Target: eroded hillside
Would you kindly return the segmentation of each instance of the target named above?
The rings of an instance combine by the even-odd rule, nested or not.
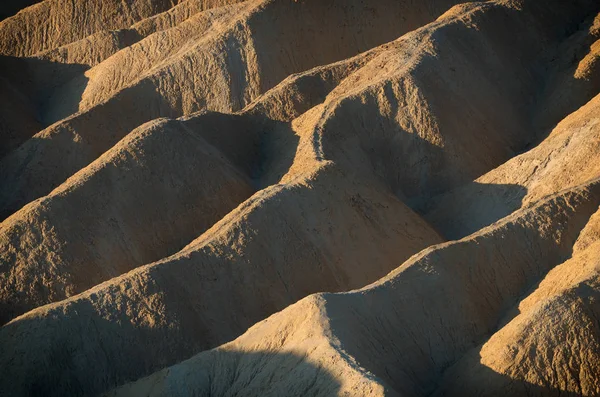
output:
[[[126,1],[46,0],[0,7],[0,198],[0,395],[198,395],[507,396],[600,395],[600,291],[598,251],[600,244],[600,3],[594,0],[497,0],[478,2],[447,0],[245,0]]]

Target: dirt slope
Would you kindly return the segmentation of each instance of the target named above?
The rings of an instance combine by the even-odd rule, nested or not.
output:
[[[41,129],[41,124],[38,120],[38,115],[34,107],[29,99],[4,77],[0,77],[0,105],[2,110],[0,112],[0,159],[14,149],[20,144],[28,139]]]
[[[55,48],[83,38],[91,34],[104,29],[112,29],[125,28],[138,21],[164,11],[176,4],[177,0],[136,0],[128,2],[123,2],[116,0],[94,0],[90,1],[78,0],[74,1],[66,0],[45,0],[22,10],[17,14],[0,22],[0,54],[16,56],[27,56],[32,55],[43,50]]]
[[[14,372],[6,372],[0,381],[12,394],[31,393],[33,384],[43,394],[95,393],[147,374],[154,370],[188,357],[191,353],[214,347],[241,334],[251,324],[313,292],[347,290],[375,280],[390,271],[400,258],[406,258],[423,248],[442,240],[427,224],[380,184],[361,179],[318,156],[319,145],[315,145],[312,126],[318,121],[321,109],[317,107],[292,122],[276,124],[262,149],[282,154],[261,162],[257,183],[268,186],[255,194],[177,254],[120,276],[62,302],[41,307],[13,320],[0,329],[0,344],[10,347],[0,360],[13,363]],[[83,367],[78,361],[59,367],[50,365],[57,350],[82,352]],[[248,153],[248,146],[224,139],[243,153]],[[109,348],[103,340],[114,340]],[[116,327],[111,322],[117,318],[120,326]],[[56,382],[66,376],[69,382]],[[72,335],[88,335],[82,339]],[[158,342],[170,340],[168,345]]]
[[[32,392],[32,384],[43,394],[93,393],[138,377],[187,357],[190,353],[213,347],[238,335],[255,322],[314,291],[348,289],[373,281],[391,269],[396,261],[438,240],[424,223],[394,198],[335,175],[335,171],[322,171],[309,180],[274,186],[258,193],[180,253],[110,281],[66,301],[37,309],[14,320],[0,329],[0,344],[7,347],[0,360],[13,363],[0,381],[5,388],[16,394]],[[77,351],[83,354],[73,361],[64,355],[65,367],[51,365],[56,351]],[[308,216],[315,207],[320,212]],[[107,347],[103,340],[113,341]],[[66,377],[68,382],[56,382]]]
[[[217,115],[201,115],[181,122],[160,119],[141,126],[90,165],[69,179],[49,195],[33,202],[0,224],[0,286],[0,319],[2,323],[30,309],[74,295],[140,265],[154,261],[177,252],[253,193],[248,166],[243,171],[226,158],[230,154],[210,145],[203,136],[210,137],[212,130],[220,129],[220,140],[234,139],[250,147],[256,144],[248,132],[250,122]]]
[[[584,4],[564,8],[561,13],[551,12],[537,2],[524,2],[520,7],[514,2],[493,2],[455,7],[436,22],[401,38],[392,44],[389,49],[345,80],[332,92],[328,111],[336,114],[322,128],[332,130],[323,132],[324,155],[336,161],[363,165],[360,169],[372,169],[387,182],[395,193],[418,205],[433,193],[440,192],[471,180],[500,164],[522,150],[535,133],[531,126],[530,115],[537,90],[536,83],[545,76],[539,72],[549,47],[562,40],[563,29],[583,14]],[[518,38],[497,34],[500,27],[521,32]],[[340,147],[344,148],[344,155],[337,154]],[[598,8],[588,3],[587,10]],[[352,152],[353,158],[344,157]]]
[[[94,66],[106,59],[120,50],[130,46],[148,36],[154,33],[172,28],[187,20],[196,14],[211,10],[210,14],[214,12],[228,12],[226,5],[240,2],[241,0],[214,1],[186,0],[163,12],[144,19],[124,29],[112,30],[102,30],[92,34],[80,40],[36,54],[36,57],[57,62],[75,64],[84,64],[90,66]],[[209,14],[205,19],[212,19]]]
[[[548,389],[553,389],[557,395],[596,395],[600,393],[599,366],[600,360],[599,351],[600,329],[599,324],[600,270],[598,254],[600,247],[600,212],[597,212],[583,230],[574,248],[573,256],[552,270],[510,314],[503,322],[503,326],[482,345],[475,348],[449,370],[437,395],[453,395],[461,393],[485,396],[516,395],[549,396]]]
[[[87,81],[84,72],[92,66],[153,33],[176,26],[193,15],[199,14],[183,33],[188,36],[192,30],[198,36],[213,23],[221,19],[223,15],[236,11],[227,7],[210,8],[223,2],[205,2],[188,0],[162,13],[143,20],[126,29],[111,31],[102,30],[76,42],[37,54],[33,57],[23,58],[0,56],[0,66],[6,73],[6,80],[10,81],[13,90],[18,91],[22,101],[26,101],[35,117],[35,128],[30,127],[27,119],[23,118],[24,126],[15,126],[19,121],[10,121],[9,117],[14,118],[14,106],[8,105],[2,110],[8,120],[2,123],[8,131],[2,133],[12,140],[2,147],[1,156],[11,151],[48,125],[77,111],[79,99]],[[127,132],[154,117],[144,117],[141,122],[133,123]],[[106,112],[101,114],[100,118],[106,118]]]
[[[599,75],[600,3],[594,0],[502,0],[461,3],[455,0],[400,1],[318,0],[147,0],[119,1],[44,0],[0,22],[0,185],[0,395],[315,395],[319,396],[600,395],[598,280],[600,239],[600,79]]]
[[[279,83],[289,75],[351,56],[396,37],[433,19],[455,2],[442,0],[418,3],[387,1],[377,2],[375,8],[362,2],[310,1],[303,2],[254,0],[242,3],[241,10],[214,24],[202,22],[197,30],[197,18],[204,19],[206,15],[199,15],[171,29],[158,32],[110,57],[52,94],[43,112],[45,122],[51,123],[78,111],[72,118],[53,125],[38,134],[2,160],[0,167],[5,171],[0,177],[0,213],[10,214],[34,199],[46,194],[69,176],[88,164],[138,125],[158,117],[177,117],[204,109],[226,112],[240,110],[254,99]],[[70,119],[93,118],[85,123],[85,128],[73,129]],[[112,140],[96,132],[98,126],[109,126]],[[94,147],[91,151],[80,147],[82,143]],[[337,12],[340,8],[346,10],[342,16]]]
[[[328,395],[328,390],[336,389],[336,395],[393,395],[412,396],[427,395],[434,391],[437,381],[448,366],[489,335],[519,298],[551,269],[569,256],[579,234],[600,204],[600,185],[597,181],[553,196],[465,239],[432,247],[416,255],[380,281],[361,290],[339,294],[321,294],[309,297],[256,325],[235,341],[117,390],[114,395],[147,395],[198,394],[234,395],[242,391],[246,395],[277,395],[277,387],[283,383],[289,395]],[[594,374],[595,362],[585,360],[584,372],[591,381],[598,382]],[[303,363],[309,363],[323,370],[302,375]],[[457,381],[457,389],[450,395],[463,395],[462,383]]]
[[[536,148],[501,167],[513,180],[532,176],[516,165],[534,163],[535,177],[524,209],[464,239],[425,250],[377,283],[362,290],[344,294],[327,294],[310,297],[258,324],[237,340],[118,390],[117,395],[168,395],[182,393],[229,395],[278,395],[282,390],[291,395],[416,395],[463,395],[465,381],[475,395],[579,393],[594,395],[599,391],[594,345],[597,334],[593,276],[597,272],[593,253],[598,234],[596,217],[589,218],[599,209],[598,170],[595,162],[598,139],[595,135],[597,103],[596,99],[568,117]],[[502,325],[515,315],[512,309],[541,280],[547,283],[548,292],[536,292],[520,304],[521,313],[504,329]],[[556,361],[543,354],[530,355],[532,347],[539,345],[551,352],[555,346],[564,346]],[[495,180],[488,196],[502,203],[502,180]],[[336,88],[325,101],[324,108],[346,83],[354,89],[358,86],[351,76]],[[368,110],[369,101],[363,99],[352,111]],[[349,118],[352,112],[341,113],[337,108],[333,120]],[[343,145],[333,147],[345,155],[356,152]],[[579,352],[577,347],[588,341],[591,353]],[[587,270],[574,276],[572,262]],[[459,364],[444,376],[445,369],[458,360]],[[349,128],[333,128],[340,137]],[[478,345],[488,339],[490,334],[494,334],[480,352]],[[531,140],[541,130],[532,126]],[[522,312],[532,306],[536,307],[529,316]],[[574,325],[580,332],[564,333]],[[324,133],[321,141],[324,149],[328,135]],[[459,211],[444,212],[449,219]],[[345,163],[330,155],[338,165]],[[421,102],[416,109],[427,109]],[[569,189],[544,198],[564,188]],[[543,299],[556,293],[556,298]]]
[[[426,218],[449,238],[455,238],[469,234],[548,194],[580,184],[600,174],[600,162],[596,161],[600,153],[600,94],[559,123],[546,139],[533,149],[516,157],[472,182],[437,198]]]
[[[538,91],[536,81],[545,77],[538,70],[546,55],[546,49],[560,43],[567,25],[586,16],[585,11],[597,8],[593,1],[583,1],[556,13],[548,12],[534,3],[520,9],[513,5],[486,4],[456,9],[437,22],[395,42],[385,51],[351,76],[333,94],[325,111],[348,112],[345,124],[332,124],[332,130],[348,130],[348,135],[359,138],[359,145],[349,159],[335,155],[337,148],[346,144],[345,138],[327,133],[322,145],[332,159],[375,168],[396,194],[410,198],[441,191],[473,179],[511,157],[534,138],[527,110],[533,106],[531,99]],[[368,48],[369,44],[340,38],[360,32],[363,41],[368,20],[356,25],[353,32],[346,32],[346,21],[324,21],[328,14],[320,6],[274,2],[266,4],[249,2],[226,23],[227,29],[213,27],[197,41],[178,31],[182,26],[158,33],[116,54],[87,73],[89,79],[78,106],[85,114],[122,119],[122,113],[135,114],[134,127],[157,116],[174,117],[204,108],[219,111],[238,110],[289,74]],[[70,127],[62,128],[60,124],[40,133],[1,162],[6,171],[1,183],[16,187],[3,193],[1,203],[5,213],[13,212],[25,203],[46,193],[74,172],[93,160],[73,149],[67,158],[57,157],[73,134]],[[313,41],[311,26],[278,23],[280,40],[269,45],[264,27],[274,25],[262,18],[280,19],[299,12],[319,26],[327,25],[329,30],[319,47],[294,48],[294,57],[287,56],[297,39]],[[374,44],[406,28],[382,21],[370,41]],[[103,151],[115,143],[86,130],[75,131]],[[511,30],[525,32],[519,39],[496,35],[498,26],[512,22]],[[53,112],[65,117],[73,103],[55,100]],[[133,128],[118,121],[111,130],[117,140]],[[477,150],[468,150],[475,136],[485,135]],[[239,50],[239,62],[229,56],[234,52],[223,50],[233,46]],[[133,112],[117,102],[142,104]],[[401,172],[419,163],[419,174]],[[363,126],[379,126],[380,130],[363,130]],[[361,7],[350,7],[358,16],[362,11]],[[401,158],[406,164],[394,164],[395,158]],[[189,73],[193,69],[203,70],[202,74]],[[184,48],[168,57],[181,44]],[[32,161],[33,154],[44,166]],[[489,63],[480,68],[481,59]],[[75,79],[72,84],[83,85]],[[379,155],[382,150],[390,154]]]

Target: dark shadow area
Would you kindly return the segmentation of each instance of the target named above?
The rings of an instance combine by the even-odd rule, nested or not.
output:
[[[105,317],[99,316],[88,302],[79,302],[60,313],[50,310],[49,316],[21,319],[0,328],[0,360],[3,370],[0,374],[0,391],[10,396],[73,396],[96,395],[148,375],[189,358],[202,350],[190,343],[191,330],[181,329],[181,324],[174,320],[169,327],[153,327],[151,322],[132,325],[120,310],[113,311]],[[325,369],[306,362],[304,357],[274,352],[249,353],[226,351],[208,351],[193,359],[195,377],[178,380],[182,395],[232,395],[232,389],[246,396],[252,390],[257,390],[258,395],[335,395],[340,385]],[[150,321],[157,318],[149,313],[139,312]],[[201,335],[195,334],[195,340],[202,345]],[[43,336],[35,331],[41,328],[45,330]],[[209,386],[210,392],[203,388]]]
[[[600,63],[599,52],[600,36],[592,34],[591,29],[594,23],[596,14],[592,13],[581,20],[575,21],[564,33],[564,39],[561,45],[552,50],[543,61],[540,67],[545,69],[546,78],[537,96],[537,106],[535,110],[533,124],[537,129],[537,133],[533,140],[523,148],[522,153],[535,146],[545,139],[559,122],[585,104],[600,92]],[[600,12],[600,6],[596,5],[595,13]]]
[[[60,63],[32,57],[17,57],[0,55],[0,68],[3,78],[9,81],[14,90],[26,97],[34,110],[36,121],[45,127],[78,111],[79,102],[87,84],[87,79],[83,73],[90,68],[86,65]],[[64,86],[69,90],[62,90],[59,95],[53,95]]]
[[[571,392],[557,388],[549,384],[544,386],[532,383],[525,380],[512,377],[498,373],[492,369],[480,363],[469,368],[468,373],[462,373],[454,379],[450,380],[451,387],[443,387],[429,395],[432,397],[470,396],[493,397],[511,396],[538,397],[581,397],[585,394],[575,392]],[[544,380],[549,383],[549,379]]]
[[[0,76],[0,159],[14,149],[38,132],[44,128],[39,119],[36,107],[28,97],[24,95],[11,84],[11,82],[2,76]]]
[[[417,212],[433,194],[445,191],[461,182],[465,183],[473,178],[466,174],[451,160],[442,147],[436,146],[421,138],[416,130],[408,130],[401,127],[395,117],[401,109],[390,83],[385,85],[385,99],[389,108],[385,115],[379,108],[379,99],[372,95],[362,98],[348,98],[336,110],[336,116],[329,118],[319,134],[315,134],[313,145],[322,150],[322,159],[332,160],[341,166],[367,178],[374,179],[388,187],[389,191]]]
[[[487,184],[472,182],[444,194],[434,197],[426,204],[425,208],[419,208],[421,214],[448,240],[457,240],[473,233],[500,220],[521,208],[522,202],[527,193],[527,188],[514,184]]]
[[[416,73],[424,76],[419,85],[419,97],[413,98],[409,89],[392,80],[381,86],[379,94],[369,93],[362,97],[349,97],[343,100],[336,109],[336,116],[327,121],[320,141],[314,144],[322,146],[325,157],[361,173],[371,171],[385,183],[393,193],[420,214],[426,213],[431,199],[436,196],[469,183],[490,170],[500,165],[515,155],[513,147],[525,138],[514,130],[521,129],[514,107],[506,101],[500,101],[501,109],[494,109],[490,101],[477,110],[484,115],[464,121],[470,108],[476,109],[475,104],[460,100],[447,100],[456,94],[443,83],[428,76],[426,70],[442,69],[437,59],[425,58]],[[427,124],[411,114],[425,105],[436,109],[436,125]],[[506,110],[505,119],[511,122],[503,122],[497,114]],[[467,92],[476,92],[479,86],[469,87]],[[458,78],[467,79],[469,74],[463,72]]]
[[[58,121],[66,118],[78,112],[79,110],[79,104],[88,82],[88,78],[84,74],[84,69],[81,72],[73,75],[67,82],[60,84],[49,91],[40,95],[41,105],[41,115],[43,124],[48,126]]]
[[[291,166],[295,157],[299,139],[291,127],[291,123],[272,120],[260,112],[231,114],[208,111],[203,111],[195,115],[182,117],[188,128],[196,132],[211,145],[220,151],[244,174],[252,180],[252,185],[258,190],[278,182]]]
[[[250,175],[257,190],[270,186],[279,182],[284,175],[288,172],[294,161],[299,142],[299,138],[292,129],[291,123],[272,120],[260,115],[253,115],[249,117],[257,124],[257,129],[262,132],[258,146],[258,157],[251,170]]]
[[[0,6],[0,21],[16,14],[22,9],[31,5],[41,2],[43,0],[3,0]]]
[[[414,126],[404,129],[393,116],[400,113],[398,100],[392,90],[391,84],[387,84],[384,89],[390,113],[384,115],[378,109],[380,100],[370,95],[366,100],[350,99],[345,102],[339,115],[327,123],[320,142],[315,141],[314,145],[322,145],[325,157],[353,170],[358,174],[373,175],[401,200],[422,216],[448,240],[454,240],[470,234],[504,217],[519,208],[527,192],[526,188],[518,185],[494,185],[471,182],[481,174],[490,170],[494,164],[489,164],[474,150],[460,150],[461,141],[449,139],[442,148],[420,137]],[[464,152],[465,156],[456,156],[455,152]]]

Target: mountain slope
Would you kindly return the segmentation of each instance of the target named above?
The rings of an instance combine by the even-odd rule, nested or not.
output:
[[[0,225],[0,262],[2,266],[0,278],[0,309],[2,323],[30,309],[74,295],[140,265],[160,259],[178,251],[255,192],[249,178],[218,149],[210,145],[203,136],[211,134],[205,130],[225,127],[224,123],[209,114],[181,122],[157,120],[140,127],[90,165],[72,177],[46,197],[32,202]],[[226,129],[235,133],[229,138],[221,135],[221,140],[236,138],[241,145],[248,126],[235,118]]]
[[[274,395],[272,378],[280,379],[295,396],[308,379],[296,376],[298,366],[308,362],[324,369],[315,373],[308,389],[314,395],[328,395],[322,386],[332,375],[341,386],[337,394],[388,395],[417,396],[430,394],[445,369],[495,329],[499,321],[519,298],[551,269],[569,256],[578,235],[600,204],[600,185],[596,182],[557,194],[465,239],[432,247],[416,255],[386,277],[366,288],[348,293],[311,296],[256,325],[237,340],[117,390],[113,395],[169,395],[182,393],[232,395],[243,390],[246,395]],[[284,352],[293,354],[278,369],[271,366]],[[585,374],[593,381],[595,361],[586,361]],[[460,381],[450,395],[464,395]]]
[[[548,194],[580,184],[600,174],[600,163],[594,160],[600,155],[600,95],[596,97],[559,123],[546,139],[533,149],[510,160],[501,166],[478,178],[473,182],[436,198],[427,218],[434,224],[449,238],[459,237],[475,231]],[[488,186],[496,186],[501,188],[489,189]]]
[[[80,39],[100,30],[110,28],[115,29],[124,28],[140,20],[166,10],[174,5],[178,1],[164,0],[136,0],[129,2],[121,2],[117,0],[102,1],[98,0],[87,1],[45,0],[25,9],[15,15],[0,22],[0,54],[18,56],[28,56],[44,50],[54,48]]]
[[[156,33],[137,43],[118,52],[83,75],[75,77],[52,95],[49,107],[44,109],[45,119],[49,123],[74,115],[40,132],[1,161],[0,165],[5,171],[0,177],[3,188],[0,194],[0,214],[10,214],[28,202],[48,193],[71,175],[88,164],[137,126],[157,117],[177,117],[205,109],[226,112],[239,110],[289,75],[351,56],[394,38],[434,18],[455,2],[441,0],[414,4],[394,1],[377,2],[374,9],[359,1],[328,4],[316,1],[302,2],[254,0],[242,4],[239,12],[226,16],[224,21],[207,25],[208,31],[200,30],[190,37],[189,29],[194,29],[200,15],[170,29]],[[112,136],[97,132],[97,127],[109,128]],[[87,148],[81,148],[82,142],[94,147],[90,155]],[[83,118],[85,129],[72,124]],[[295,15],[294,20],[311,23],[291,23],[289,15]],[[336,15],[340,6],[346,10],[343,16]],[[319,44],[304,46],[306,42]],[[406,21],[398,25],[397,19]],[[79,141],[76,136],[86,137]]]
[[[599,345],[600,329],[598,325],[599,309],[598,299],[600,295],[598,250],[600,246],[599,223],[600,215],[598,211],[586,226],[574,247],[573,257],[553,269],[530,294],[515,307],[510,320],[480,347],[475,348],[449,370],[437,395],[452,395],[460,393],[487,396],[497,396],[509,394],[525,394],[533,396],[548,395],[547,389],[551,388],[563,395],[597,395],[600,391]],[[529,353],[535,351],[535,356]]]
[[[13,363],[0,379],[0,383],[14,394],[31,393],[34,384],[42,394],[97,393],[188,357],[190,353],[216,346],[239,335],[251,324],[313,292],[347,290],[375,280],[393,268],[399,258],[406,258],[423,248],[441,240],[431,227],[379,184],[360,179],[316,155],[311,127],[319,113],[317,108],[294,121],[291,126],[297,135],[285,135],[288,124],[279,125],[269,140],[275,153],[289,153],[291,158],[264,162],[262,181],[269,186],[256,193],[178,253],[120,276],[64,301],[41,307],[14,319],[0,329],[0,344],[9,347],[0,359],[4,363]],[[65,366],[55,367],[50,364],[56,351],[79,351],[85,366],[66,357]],[[66,376],[69,382],[56,382]],[[118,318],[119,326],[112,324]]]
[[[317,0],[136,0],[125,2],[44,0],[0,22],[0,184],[0,395],[400,395],[599,395],[597,286],[600,206],[599,70],[600,4],[594,0],[501,0],[461,3],[454,0],[401,1]]]

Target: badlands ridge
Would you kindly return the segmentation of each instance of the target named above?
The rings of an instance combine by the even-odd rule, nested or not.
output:
[[[430,396],[600,396],[600,3],[596,0],[498,0],[471,2],[448,0],[14,0],[0,7],[0,396]]]

